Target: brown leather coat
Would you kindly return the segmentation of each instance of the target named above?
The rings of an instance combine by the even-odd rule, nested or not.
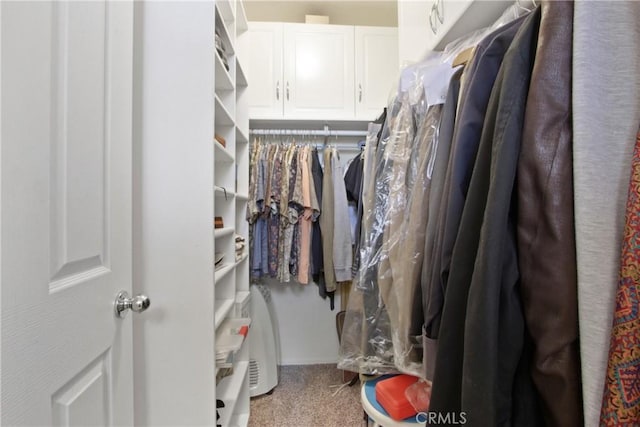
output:
[[[573,2],[561,1],[547,1],[542,3],[542,13],[535,61],[526,108],[521,150],[517,175],[518,217],[517,231],[521,287],[526,323],[534,343],[534,350],[531,373],[541,400],[546,426],[583,426],[583,418],[578,335],[577,277],[573,201],[572,138],[571,116]]]

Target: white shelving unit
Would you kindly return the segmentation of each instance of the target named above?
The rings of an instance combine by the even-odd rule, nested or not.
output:
[[[223,260],[214,273],[214,329],[217,340],[223,334],[229,333],[225,320],[230,319],[247,318],[249,297],[248,226],[245,217],[248,199],[249,165],[249,128],[247,66],[244,59],[247,55],[248,41],[248,27],[244,6],[240,0],[215,0],[215,31],[221,38],[226,50],[228,69],[212,43],[212,53],[215,57],[215,92],[212,96],[214,115],[214,132],[225,140],[225,147],[214,139],[214,171],[213,194],[215,216],[223,219],[224,228],[214,229],[214,253],[224,255]],[[216,398],[224,401],[225,407],[218,410],[220,417],[217,423],[225,427],[247,427],[249,418],[249,381],[248,376],[249,350],[245,339],[241,347],[233,355],[233,373],[216,381]],[[236,234],[245,238],[245,252],[236,260],[235,243]],[[221,371],[220,366],[216,366],[216,374]]]

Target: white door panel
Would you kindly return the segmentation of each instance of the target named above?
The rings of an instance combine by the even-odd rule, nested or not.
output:
[[[281,23],[265,23],[251,22],[250,27],[250,50],[249,79],[251,83],[249,86],[250,118],[282,118],[283,112],[284,86],[282,71],[283,27]]]
[[[399,74],[397,29],[393,28],[369,27],[355,27],[355,33],[356,103],[356,115],[358,119],[373,120],[381,114],[383,108],[387,106],[389,97],[398,81]]]
[[[1,212],[2,252],[2,425],[90,425],[133,424],[131,331],[131,317],[116,320],[112,304],[119,289],[131,291],[131,182],[132,4],[128,2],[1,2],[2,93]]]
[[[350,118],[354,117],[354,60],[353,56],[354,46],[354,30],[352,26],[297,24],[286,24],[284,28],[284,72],[285,88],[284,113],[287,118],[302,118],[309,119],[326,118],[331,119]]]

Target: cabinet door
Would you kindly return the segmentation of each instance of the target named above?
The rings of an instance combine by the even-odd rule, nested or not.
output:
[[[431,51],[432,41],[435,37],[437,29],[429,24],[430,15],[434,1],[432,0],[413,1],[409,0],[398,0],[398,28],[399,50],[399,63],[402,64],[418,62],[424,58],[427,52]]]
[[[355,27],[355,92],[356,114],[357,119],[374,120],[388,103],[389,94],[397,85],[399,74],[397,29],[381,27]]]
[[[250,43],[249,68],[248,73],[251,84],[248,86],[250,107],[249,112],[251,118],[282,118],[283,112],[284,83],[282,77],[282,47],[283,23],[253,22],[249,24],[250,36]]]
[[[285,97],[284,110],[286,118],[307,119],[352,119],[354,115],[354,26],[298,24],[284,24],[284,63]]]

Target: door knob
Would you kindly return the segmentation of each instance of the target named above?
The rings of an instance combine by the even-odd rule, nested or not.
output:
[[[129,309],[135,312],[142,312],[146,310],[150,305],[150,300],[147,296],[143,295],[139,295],[129,298],[129,294],[125,291],[120,291],[117,296],[114,304],[114,308],[116,317],[121,318],[125,318],[127,313]]]

